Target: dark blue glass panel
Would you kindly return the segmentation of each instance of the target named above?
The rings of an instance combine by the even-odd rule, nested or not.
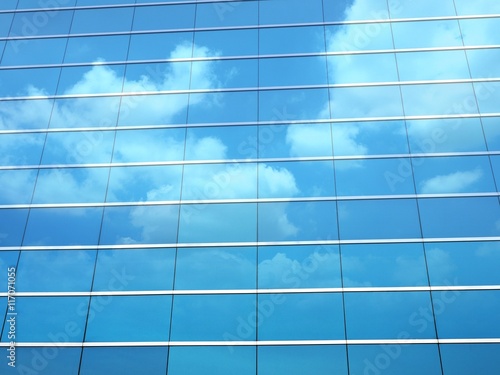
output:
[[[58,11],[45,11],[17,13],[14,17],[10,34],[10,36],[28,36],[51,35],[63,35],[69,33],[73,15],[73,10],[60,10]]]
[[[435,338],[434,318],[432,312],[430,294],[426,292],[362,292],[358,293],[345,293],[345,300],[347,335],[348,339],[382,339]]]
[[[240,26],[258,25],[258,10],[259,2],[253,1],[234,1],[228,3],[220,2],[204,4],[202,3],[198,4],[196,10],[196,27],[217,27]]]
[[[56,39],[45,39],[23,40],[16,40],[7,42],[1,65],[21,65],[44,64],[58,64],[62,62],[66,45],[66,40],[63,38],[58,38]]]
[[[261,25],[274,24],[294,23],[317,22],[323,22],[322,1],[320,0],[311,0],[306,3],[300,0],[275,0],[273,1],[263,1],[259,2],[259,20]]]
[[[440,359],[437,345],[405,345],[397,344],[371,345],[352,345],[348,347],[349,357],[349,367],[352,374],[360,374],[373,375],[377,374],[392,375],[406,374],[411,375],[418,375],[423,373],[431,375],[441,375]]]
[[[366,239],[389,238],[416,238],[421,237],[419,220],[416,202],[415,200],[401,199],[396,199],[392,200],[374,200],[342,201],[338,202],[340,234],[340,239]]]
[[[20,246],[22,242],[24,231],[28,215],[28,210],[22,209],[2,209],[0,212],[0,246]]]
[[[309,26],[307,27],[268,28],[260,29],[259,48],[260,55],[295,53],[312,53],[325,52],[325,34],[323,26]],[[325,65],[325,60],[317,57],[317,62]]]
[[[500,327],[498,324],[498,312],[500,309],[500,291],[495,290],[493,291],[456,291],[453,293],[433,292],[434,309],[437,325],[438,338],[496,338],[500,336]]]
[[[61,250],[59,251],[22,251],[17,272],[18,277],[17,290],[25,292],[40,292],[63,291],[74,292],[78,291],[85,292],[90,290],[93,276],[96,255],[94,250]]]
[[[348,375],[347,369],[346,352],[345,346],[322,346],[260,346],[258,349],[258,374],[263,375],[301,375],[305,374],[326,375],[334,374],[339,375]]]
[[[15,10],[18,2],[18,0],[5,0],[0,3],[0,9],[5,10]]]
[[[500,267],[500,242],[457,242],[455,243],[429,243],[425,244],[429,274],[431,285],[500,285],[500,275],[497,271]]]
[[[369,244],[365,245],[341,245],[343,275],[345,287],[359,287],[372,286],[376,287],[391,286],[424,286],[428,284],[423,248],[421,244]]]
[[[453,198],[431,199],[419,199],[419,205],[423,234],[426,237],[457,237],[480,236],[495,236],[499,234],[500,230],[496,224],[500,218],[500,209],[497,197],[485,197],[483,198]]]
[[[256,251],[255,247],[244,247],[240,248],[232,247],[222,248],[179,248],[177,251],[175,281],[175,288],[192,290],[201,289],[252,289],[256,288]]]
[[[105,209],[102,227],[102,234],[100,240],[101,244],[121,244],[144,243],[172,243],[176,242],[179,210],[179,207],[175,205],[168,205],[164,206],[146,206],[124,207],[109,207]]]
[[[328,201],[330,202],[299,202],[277,203],[259,203],[259,241],[308,240],[329,240],[338,238],[336,214],[336,202]],[[308,220],[303,220],[306,215]]]
[[[6,375],[23,374],[52,375],[78,375],[78,371],[80,362],[81,348],[66,348],[60,347],[40,347],[34,348],[16,347],[16,368],[6,366],[6,371],[1,373]]]
[[[155,30],[178,29],[194,28],[195,18],[195,5],[193,4],[174,5],[154,6],[139,7],[135,9],[133,28],[132,30]]]
[[[135,0],[85,0],[77,0],[76,6],[101,5],[122,4],[131,4],[135,3]]]
[[[92,296],[88,319],[88,324],[85,339],[88,342],[114,342],[123,341],[128,342],[151,341],[167,341],[169,336],[170,316],[172,297],[170,296]]]
[[[283,246],[259,247],[258,288],[307,288],[311,287],[324,288],[341,287],[340,266],[340,260],[337,246],[317,245],[319,246]]]
[[[173,281],[175,249],[136,249],[132,250],[122,249],[117,250],[100,250],[98,256],[93,285],[93,290],[102,291],[141,290],[167,290],[172,289]]]
[[[342,297],[340,293],[331,294],[327,293],[287,294],[274,295],[261,294],[258,298],[258,322],[259,326],[258,335],[259,340],[331,340],[344,338],[344,326]]]
[[[354,6],[359,4],[351,0],[324,0],[325,21],[332,21],[356,20],[375,19],[385,19],[389,18],[387,6],[387,2],[384,0],[373,0],[363,6]],[[370,31],[374,29],[369,28]]]
[[[169,355],[168,370],[168,375],[204,375],[208,374],[227,375],[239,374],[242,375],[254,375],[256,372],[255,368],[256,364],[255,359],[256,358],[255,347],[171,347]]]
[[[2,134],[0,138],[0,165],[31,165],[40,163],[40,158],[46,135],[42,133],[36,133],[32,134]],[[0,117],[1,115],[2,109],[0,105]]]
[[[16,310],[20,313],[16,319],[16,342],[52,342],[56,343],[75,342],[82,342],[88,305],[89,297],[16,297]],[[4,326],[3,342],[9,341],[7,337],[9,322],[6,322]]]
[[[485,374],[494,374],[500,367],[500,358],[498,355],[500,348],[500,344],[460,344],[450,345],[442,344],[440,347],[441,356],[443,365],[443,375],[468,375],[472,373]]]
[[[191,58],[193,51],[192,45],[193,39],[193,32],[177,32],[174,33],[135,34],[131,36],[128,56],[128,60],[164,59],[169,58]],[[195,43],[200,46],[206,46],[212,50],[212,46],[202,42]]]
[[[487,144],[490,150],[496,150],[500,149],[500,136],[499,117],[494,117],[492,118],[483,118],[482,121]]]
[[[259,86],[286,86],[309,85],[319,85],[327,83],[326,60],[316,57],[298,57],[276,58],[263,59],[259,60]]]
[[[195,33],[194,40],[196,46],[205,47],[219,55],[224,56],[235,56],[258,55],[258,29],[244,30],[228,30],[206,31],[198,31]],[[195,57],[203,57],[203,49],[198,48],[193,51]],[[219,3],[214,3],[211,5],[216,5]]]
[[[27,9],[46,8],[50,9],[54,8],[75,6],[77,0],[19,0],[18,2],[17,9]],[[49,14],[53,12],[57,12],[58,11],[48,10]]]
[[[31,210],[27,226],[24,240],[24,244],[37,246],[44,245],[50,246],[63,245],[88,245],[97,244],[102,216],[102,208],[40,208]]]
[[[0,70],[0,96],[30,96],[53,95],[55,94],[60,68],[42,68],[40,69],[4,70]],[[37,115],[32,112],[29,113],[37,119]]]
[[[255,321],[256,299],[255,295],[180,295],[174,297],[173,307],[171,341],[195,341],[250,340],[255,340],[256,333],[255,332],[256,326],[252,323]]]
[[[333,84],[338,84],[382,82],[393,82],[398,81],[398,74],[395,57],[391,54],[369,54],[361,55],[346,55],[328,56],[328,62],[329,82]]]
[[[178,242],[190,243],[217,242],[251,242],[256,240],[257,228],[257,204],[244,203],[242,204],[206,204],[184,205],[181,207]]]
[[[104,61],[122,61],[126,59],[127,55],[127,50],[129,43],[129,36],[118,36],[108,36],[88,37],[68,38],[64,62],[66,63],[89,62]]]
[[[75,11],[71,27],[71,34],[107,32],[126,32],[131,30],[134,9],[131,6],[126,8],[81,9]]]
[[[141,373],[145,373],[153,375],[165,375],[168,349],[167,347],[108,347],[102,348],[85,348],[83,353],[80,372],[79,375],[107,375],[117,373],[124,375],[135,375]]]
[[[35,181],[37,177],[37,170],[0,170],[0,204],[23,204],[30,203],[32,198]]]

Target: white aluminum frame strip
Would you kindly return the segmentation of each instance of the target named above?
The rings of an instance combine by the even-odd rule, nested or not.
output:
[[[394,292],[424,292],[457,291],[500,291],[500,285],[467,285],[463,286],[451,285],[445,285],[441,286],[416,286],[394,287],[357,287],[315,288],[286,288],[264,289],[242,289],[220,290],[159,290],[131,291],[113,291],[109,290],[105,291],[79,292],[20,292],[10,293],[4,292],[0,293],[0,297],[5,297],[9,296],[16,297],[88,297],[111,296],[165,296],[188,295],[254,295],[277,294],[300,294],[323,293],[371,293]]]
[[[50,347],[84,348],[95,347],[180,347],[207,346],[313,346],[336,345],[406,345],[433,344],[500,344],[500,338],[459,338],[457,339],[366,339],[314,340],[276,340],[254,341],[233,341],[229,340],[225,341],[162,341],[140,342],[35,342],[16,342],[14,347],[23,348]],[[1,342],[0,347],[10,347],[10,342]]]

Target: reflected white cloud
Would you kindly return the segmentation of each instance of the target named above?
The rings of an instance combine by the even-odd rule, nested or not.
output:
[[[479,168],[467,171],[459,171],[445,175],[438,175],[426,180],[421,183],[421,190],[423,194],[438,193],[461,192],[468,190],[467,189],[482,178],[484,172]]]

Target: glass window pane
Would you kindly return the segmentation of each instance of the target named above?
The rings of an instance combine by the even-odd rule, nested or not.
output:
[[[500,57],[500,49],[479,49],[477,50],[470,50],[466,51],[468,60],[470,66],[472,78],[487,78],[498,77],[500,74],[500,67],[495,63]]]
[[[3,96],[13,97],[20,96],[39,96],[54,95],[56,90],[60,69],[58,68],[43,68],[39,69],[4,70],[0,70],[0,95]],[[31,114],[34,112],[28,112]],[[36,119],[36,115],[33,115]]]
[[[396,54],[397,58],[399,75],[402,81],[433,80],[458,79],[468,79],[470,76],[466,55],[464,51],[428,51],[422,52],[400,53]]]
[[[167,341],[169,336],[171,302],[172,296],[159,295],[161,296],[98,296],[92,297],[88,318],[88,324],[85,339],[88,342],[112,342],[123,341],[128,342],[151,341]],[[138,318],[143,317],[147,311],[147,318],[141,320],[140,325],[140,329],[137,329]]]
[[[489,150],[496,150],[500,149],[500,128],[498,125],[499,118],[493,118],[483,118],[482,121],[485,135]]]
[[[46,135],[42,133],[22,134],[2,134],[0,137],[0,165],[32,165],[39,164]],[[1,106],[0,107],[0,116],[2,111]],[[0,123],[2,121],[0,117]]]
[[[5,129],[47,129],[53,106],[53,100],[20,100],[14,101],[0,102],[0,128]],[[33,164],[39,164],[39,157],[45,138],[45,134],[3,134],[0,138],[0,142],[5,143],[7,145],[14,146],[13,139],[20,139],[25,140],[30,144],[29,151],[21,155],[10,155],[11,158],[33,160]],[[14,145],[21,150],[25,148],[22,141],[21,143]]]
[[[237,374],[244,375],[253,375],[256,373],[255,366],[255,357],[256,359],[255,347],[238,347],[234,346],[226,347],[171,347],[169,355],[168,370],[168,375],[201,375],[206,374],[229,375]],[[214,3],[213,6],[218,5],[223,3]]]
[[[389,10],[393,17],[393,11],[396,13],[398,18],[417,18],[445,16],[455,16],[455,9],[453,0],[443,0],[437,3],[432,0],[422,0],[415,2],[412,0],[404,0],[396,2],[389,2]]]
[[[426,243],[425,247],[431,285],[500,285],[500,275],[497,271],[500,266],[500,242],[457,242],[455,243]]]
[[[258,215],[259,237],[259,241],[287,241],[296,240],[300,241],[309,240],[329,240],[338,238],[337,230],[336,209],[336,204],[332,201],[324,201],[322,202],[298,202],[276,203],[260,203]],[[303,220],[306,215],[308,220]]]
[[[16,347],[16,367],[7,367],[3,374],[8,375],[12,375],[22,373],[28,374],[33,373],[40,375],[78,375],[79,366],[80,362],[81,348],[67,348],[60,346],[54,347],[39,347],[35,348],[23,347]]]
[[[169,90],[188,90],[190,83],[190,76],[191,62],[171,62],[173,63],[150,64],[133,64],[127,66],[123,89],[124,92],[151,92]],[[201,68],[200,71],[203,72],[209,70]],[[214,63],[203,62],[209,65]],[[207,82],[207,78],[203,81]]]
[[[335,160],[336,182],[339,195],[352,196],[375,195],[391,195],[414,194],[415,192],[412,176],[403,176],[400,172],[403,165],[410,165],[409,159],[397,158],[393,159],[379,159],[357,160]]]
[[[58,0],[53,2],[48,0],[44,1],[44,0],[39,1],[27,0],[19,0],[18,2],[17,9],[27,9],[46,8],[50,8],[48,9],[59,7],[70,7],[76,4],[77,0]],[[56,12],[58,11],[53,11]]]
[[[105,208],[102,227],[102,233],[100,239],[101,244],[120,244],[143,243],[176,243],[179,208],[177,205],[166,205],[164,206],[143,206],[121,207],[109,207]]]
[[[500,26],[500,19],[496,18],[488,18],[484,19],[475,19],[459,20],[465,46],[477,45],[495,45],[500,43],[500,36],[495,32]],[[489,9],[494,9],[490,7]]]
[[[263,375],[302,375],[308,373],[318,375],[327,375],[331,374],[342,375],[348,375],[346,356],[346,350],[344,346],[321,346],[260,346],[258,349],[258,374]]]
[[[28,215],[28,210],[24,209],[0,209],[0,246],[21,246],[24,230],[26,223]]]
[[[434,302],[434,308],[439,338],[497,338],[500,334],[500,328],[498,324],[498,312],[500,309],[500,291],[495,290],[493,291],[459,291],[449,294],[445,297],[444,292],[433,292],[434,301],[439,299],[440,303]]]
[[[256,240],[257,226],[257,208],[256,204],[204,204],[182,205],[180,215],[179,242],[193,243],[216,242],[251,242]]]
[[[173,280],[175,249],[134,249],[132,250],[122,249],[116,250],[100,250],[98,255],[93,285],[93,290],[102,291],[141,290],[167,290],[172,289]]]
[[[359,293],[348,293],[344,294],[345,302],[347,333],[348,339],[373,339],[432,338],[436,337],[433,314],[432,316],[430,293],[426,292],[361,292]]]
[[[174,297],[174,303],[172,315],[172,326],[171,341],[219,341],[234,337],[238,340],[255,340],[255,295],[179,295]],[[203,319],[199,319],[202,315]]]
[[[90,97],[88,98],[64,99],[59,99],[55,100],[54,109],[52,113],[50,124],[50,128],[70,128],[93,127],[116,127],[118,111],[120,107],[120,97]],[[88,81],[83,80],[79,82],[85,86]]]
[[[214,290],[221,289],[256,289],[256,251],[255,247],[221,247],[219,248],[179,248],[177,251],[175,289],[182,289],[193,290],[200,289],[210,289]]]
[[[340,234],[340,238],[345,240],[356,239],[408,238],[421,238],[419,217],[415,200],[403,199],[383,200],[338,201]]]
[[[443,366],[444,375],[467,375],[471,373],[483,373],[481,374],[495,373],[500,366],[500,358],[498,355],[500,348],[499,344],[449,344],[447,345],[440,345],[440,349]]]
[[[263,59],[259,61],[259,85],[264,86],[285,86],[308,85],[323,85],[327,83],[327,76],[325,59],[318,57],[288,57],[286,58],[275,58]]]
[[[317,245],[319,246],[281,246],[259,247],[258,288],[332,288],[341,286],[340,269],[340,260],[337,246]]]
[[[62,63],[66,44],[66,40],[63,38],[56,38],[54,39],[15,40],[7,42],[1,65],[17,65],[52,64],[58,64]]]
[[[56,343],[73,342],[75,343],[82,342],[84,333],[86,316],[88,308],[89,297],[16,297],[16,310],[22,313],[23,318],[16,319],[16,342],[52,342]],[[6,339],[9,325],[7,321],[4,326],[3,342],[10,341]]]
[[[44,245],[50,246],[65,245],[90,245],[97,244],[102,216],[102,208],[40,208],[31,210],[24,240],[24,244],[37,246]]]
[[[500,219],[500,209],[498,199],[491,197],[483,197],[479,198],[449,198],[419,199],[419,205],[423,235],[426,237],[436,238],[443,237],[451,237],[498,236],[500,229],[497,224]]]
[[[423,248],[421,244],[366,244],[361,245],[342,245],[341,250],[342,254],[343,282],[343,287],[363,287],[368,286],[372,287],[397,286],[424,286],[428,285],[426,266],[424,256]]]
[[[264,28],[259,30],[259,52],[261,55],[276,54],[301,53],[316,53],[325,52],[325,34],[323,26],[305,26],[301,27],[271,28]],[[318,58],[318,63],[322,62],[324,65],[324,59]]]
[[[61,35],[68,34],[71,26],[73,14],[73,10],[61,10],[57,11],[52,11],[24,12],[15,14],[10,33],[11,37],[18,36]]]
[[[275,24],[299,23],[314,22],[323,22],[322,0],[311,0],[306,3],[300,0],[275,0],[273,1],[269,1],[259,2],[260,25]]]
[[[457,20],[440,20],[436,21],[401,22],[391,24],[394,36],[395,49],[408,48],[422,48],[441,47],[462,46],[462,38]]]
[[[340,293],[301,293],[299,294],[262,294],[258,295],[259,323],[258,340],[331,340],[344,338],[344,326],[342,297]]]
[[[114,8],[92,9],[80,9],[75,11],[71,26],[71,34],[73,34],[107,32],[127,32],[131,30],[134,8],[130,7],[123,8]]]
[[[168,349],[167,347],[101,347],[97,348],[85,348],[83,353],[80,372],[80,375],[105,375],[115,373],[119,373],[123,375],[134,375],[140,373],[145,373],[153,375],[165,375]]]
[[[500,86],[498,82],[481,82],[479,83],[474,83],[474,88],[476,95],[478,103],[480,113],[496,113],[498,110],[498,103],[500,99],[500,94],[499,90],[498,90]]]
[[[240,26],[249,26],[258,24],[258,10],[259,2],[247,1],[235,1],[228,3],[211,3],[205,4],[201,3],[197,5],[196,12],[196,27],[217,27]]]
[[[37,176],[37,170],[0,170],[0,204],[27,204],[31,203],[35,183]]]
[[[175,33],[134,34],[130,38],[130,45],[128,55],[128,60],[166,59],[167,58],[191,58],[193,51],[192,45],[193,41],[193,32],[177,32]],[[205,46],[212,49],[212,46],[197,42],[196,45]]]
[[[398,82],[398,76],[396,60],[393,54],[369,54],[367,55],[348,55],[328,56],[329,81],[331,84],[354,83],[389,82]]]
[[[0,286],[0,292],[3,293],[8,291],[8,275],[8,269],[12,267],[16,268],[18,261],[19,251],[0,251],[0,271],[3,276],[1,285]],[[2,320],[4,316],[5,306],[7,305],[2,305],[0,308],[0,320]],[[4,283],[3,280],[7,280]]]
[[[0,9],[5,10],[15,10],[18,2],[18,0],[5,0],[1,3],[0,8]]]
[[[391,344],[389,345],[352,345],[348,347],[349,355],[349,365],[350,371],[354,374],[373,374],[396,375],[402,374],[417,375],[423,373],[431,375],[441,375],[440,357],[437,345],[413,345]]]
[[[156,166],[124,167],[114,167],[110,170],[106,201],[110,202],[125,201],[135,202],[179,200],[181,188],[182,166],[178,165],[172,166]]]
[[[352,24],[325,26],[326,31],[327,51],[332,52],[360,51],[369,50],[376,50],[393,49],[393,43],[390,23],[375,23],[373,24]],[[370,15],[362,12],[352,12],[351,16],[365,17],[371,19]],[[385,10],[385,18],[388,18],[387,13]],[[369,6],[375,3],[371,1]],[[382,6],[386,9],[386,3]],[[336,0],[331,1],[336,2]]]
[[[258,29],[241,30],[223,30],[197,31],[195,32],[194,41],[196,46],[204,47],[220,56],[235,56],[258,55]],[[206,50],[203,48],[198,48],[193,51],[195,57],[202,57]],[[227,5],[222,3],[213,3],[212,6],[232,6],[228,3]]]
[[[173,5],[136,7],[135,11],[133,27],[132,30],[155,30],[178,29],[194,28],[195,18],[195,9],[196,5],[192,4],[183,4],[181,5]]]
[[[74,292],[79,291],[85,292],[91,289],[92,278],[93,274],[96,255],[94,250],[60,250],[56,251],[22,251],[21,254],[17,271],[18,279],[16,286],[19,291],[26,292],[41,292],[64,291]]]
[[[348,0],[324,0],[325,18],[326,21],[333,21],[377,19],[387,19],[388,15],[387,4],[386,0],[373,0],[363,6],[353,6],[358,4]]]
[[[471,2],[467,0],[455,0],[458,15],[467,15],[490,14],[496,14],[500,13],[500,3],[494,0],[483,0],[475,2]]]
[[[117,66],[106,66],[80,67],[66,67],[62,68],[57,91],[58,94],[66,94],[73,95],[107,93],[117,93],[122,92],[123,84],[123,79],[125,67],[119,65]]]
[[[126,59],[130,36],[99,36],[97,37],[87,37],[69,38],[67,41],[67,45],[64,59],[64,63],[92,62],[101,61],[122,61]]]

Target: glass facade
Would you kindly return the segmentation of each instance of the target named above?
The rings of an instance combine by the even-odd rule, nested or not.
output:
[[[0,7],[0,315],[1,374],[92,375],[107,374],[378,375],[415,374],[448,375],[493,374],[500,368],[500,38],[500,2],[491,0],[1,0]]]

